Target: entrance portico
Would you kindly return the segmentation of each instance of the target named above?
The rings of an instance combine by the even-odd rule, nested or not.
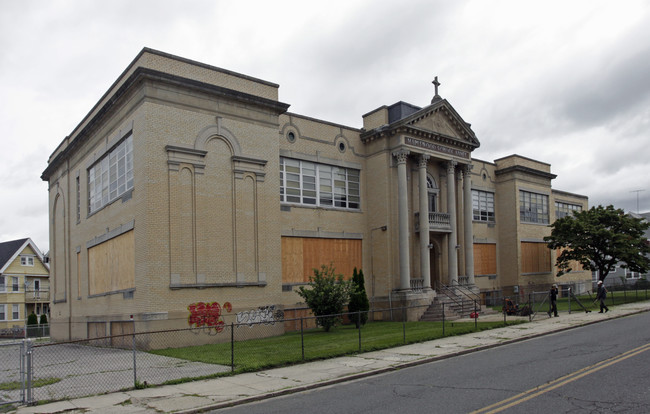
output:
[[[386,199],[391,199],[390,193],[397,202],[385,208],[396,232],[388,251],[398,253],[394,259],[396,277],[387,276],[389,290],[407,294],[414,291],[425,293],[441,286],[474,285],[473,262],[473,220],[471,178],[471,152],[480,145],[469,125],[460,117],[449,103],[437,94],[439,83],[435,82],[436,92],[431,105],[421,108],[402,102],[370,112],[364,118],[367,131],[361,134],[361,139],[371,152],[376,148],[380,154],[382,148],[390,151],[390,164]],[[374,175],[368,178],[368,188],[382,188],[381,182]],[[435,264],[432,269],[431,252],[435,245]]]
[[[419,244],[419,270],[423,290],[430,290],[434,287],[431,276],[431,261],[429,251],[432,247],[430,236],[442,237],[445,241],[447,253],[446,270],[442,276],[446,278],[437,282],[452,286],[460,284],[465,285],[474,285],[471,188],[471,164],[466,163],[462,164],[455,160],[447,160],[432,152],[414,152],[403,148],[392,153],[397,166],[399,244],[400,280],[399,291],[406,291],[412,289],[410,263],[412,250],[410,241]],[[428,175],[442,176],[443,170],[446,176],[446,212],[431,211],[432,206],[430,202],[427,181]],[[408,200],[408,184],[407,173],[409,161],[413,164],[417,163],[417,171],[418,191],[417,200]],[[409,206],[419,210],[414,217],[414,228],[419,235],[419,239],[409,239]],[[464,277],[459,278],[459,249],[464,248]],[[459,216],[463,223],[464,234],[459,238],[458,227]],[[463,192],[457,195],[458,182],[462,182]]]

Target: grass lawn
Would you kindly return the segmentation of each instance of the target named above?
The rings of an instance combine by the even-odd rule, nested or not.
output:
[[[301,332],[290,332],[280,336],[236,342],[234,344],[234,352],[235,372],[246,372],[299,363],[304,361],[330,358],[338,356],[389,348],[401,345],[435,339],[443,337],[443,326],[441,322],[371,322],[361,328],[361,346],[360,348],[359,332],[354,325],[339,326],[326,333],[321,329],[306,330],[301,340]],[[150,351],[155,354],[212,364],[231,365],[231,343],[225,343]],[[444,328],[444,336],[460,335],[476,331],[475,322],[446,322]],[[478,322],[478,331],[505,326],[503,322]],[[508,325],[520,323],[522,321],[508,321]]]
[[[606,301],[608,307],[629,303],[633,303],[639,301],[644,301],[650,298],[645,290],[629,290],[625,291],[608,291]],[[583,310],[574,298],[561,297],[557,301],[557,307],[559,312],[568,312],[570,306],[571,312],[579,312]],[[595,299],[595,294],[590,295],[578,295],[577,297],[581,304],[587,309],[593,311],[599,311],[599,304]],[[547,312],[549,307],[548,303],[548,299],[542,304],[543,299],[537,296],[537,302],[533,304],[533,310],[539,312],[543,313]],[[502,305],[491,308],[501,313]],[[521,301],[519,304],[520,308],[526,303]]]

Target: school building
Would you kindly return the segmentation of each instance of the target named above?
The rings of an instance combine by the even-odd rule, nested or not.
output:
[[[99,101],[54,151],[41,178],[49,183],[52,338],[63,340],[155,329],[190,327],[256,318],[273,319],[276,311],[296,316],[304,306],[296,291],[320,265],[332,263],[338,272],[350,278],[355,267],[363,270],[371,306],[378,310],[392,305],[429,304],[445,286],[461,286],[482,296],[523,295],[532,290],[546,290],[551,283],[572,284],[591,280],[590,272],[577,271],[556,279],[555,253],[546,248],[542,238],[550,234],[549,224],[558,217],[588,207],[587,197],[553,189],[550,164],[513,154],[490,162],[471,158],[480,143],[471,127],[439,93],[437,78],[431,102],[421,106],[400,102],[376,108],[361,116],[362,129],[288,112],[289,105],[279,100],[277,84],[147,48],[142,50]],[[420,316],[417,311],[407,316],[414,320]]]

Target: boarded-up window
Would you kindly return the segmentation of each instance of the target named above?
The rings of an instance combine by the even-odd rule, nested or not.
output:
[[[104,322],[88,322],[87,326],[88,330],[88,339],[105,337],[106,335],[106,323]]]
[[[496,258],[496,244],[473,244],[474,256],[474,271],[475,275],[494,275],[497,273]]]
[[[347,279],[351,278],[354,268],[361,269],[362,263],[362,244],[360,239],[330,239],[316,238],[282,237],[282,283],[301,283],[308,282],[313,273],[313,269],[320,269],[322,265],[332,264],[337,274],[341,274]]]
[[[111,344],[112,347],[121,348],[132,348],[133,344],[133,338],[132,334],[135,332],[134,321],[118,321],[110,323]]]
[[[134,233],[132,230],[91,248],[88,251],[89,294],[93,295],[135,288]]]
[[[578,261],[570,261],[569,264],[569,268],[570,268],[572,272],[577,271],[582,271],[583,269],[581,265]],[[564,250],[569,250],[567,249],[562,248],[556,250],[556,260],[557,260]]]
[[[521,257],[522,273],[536,273],[551,272],[551,259],[550,250],[544,242],[521,242]]]

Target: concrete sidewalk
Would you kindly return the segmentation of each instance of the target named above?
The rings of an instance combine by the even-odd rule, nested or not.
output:
[[[542,313],[529,323],[451,337],[372,352],[239,375],[158,387],[69,400],[31,407],[20,407],[14,412],[22,414],[29,413],[194,413],[319,387],[366,376],[374,375],[407,366],[415,365],[476,351],[611,319],[642,312],[650,311],[650,301],[614,306],[608,313],[582,312],[565,313],[556,318],[550,318]],[[504,319],[501,314],[481,317],[480,321]]]

